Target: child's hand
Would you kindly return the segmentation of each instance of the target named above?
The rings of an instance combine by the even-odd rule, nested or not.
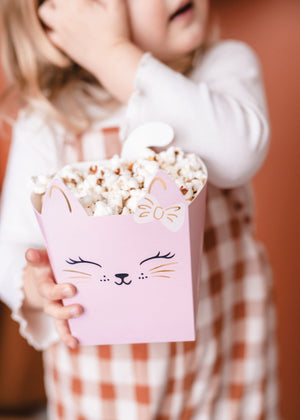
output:
[[[74,304],[67,306],[63,306],[61,300],[65,298],[74,296],[76,293],[76,288],[70,284],[56,284],[54,278],[46,250],[40,250],[28,249],[26,253],[27,264],[24,270],[23,279],[23,285],[25,297],[24,304],[24,308],[30,310],[41,310],[55,319],[55,325],[58,333],[62,341],[71,348],[75,348],[78,344],[76,338],[71,335],[67,320],[79,316],[82,312],[82,306]]]
[[[127,102],[133,90],[133,81],[138,64],[143,54],[130,40],[130,29],[126,0],[108,0],[104,3],[99,0],[46,0],[40,7],[38,12],[41,20],[46,26],[49,39],[54,45],[65,53],[75,62],[95,76],[112,95],[122,102]]]
[[[46,0],[40,7],[38,12],[41,19],[46,26],[48,35],[53,44],[64,52],[78,64],[89,71],[93,74],[97,74],[98,68],[104,60],[108,59],[114,48],[121,44],[130,42],[130,35],[126,5],[125,0],[109,0],[104,3],[99,0]]]

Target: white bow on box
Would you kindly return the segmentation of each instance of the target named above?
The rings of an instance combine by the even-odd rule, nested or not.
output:
[[[181,204],[175,204],[164,208],[160,205],[158,201],[154,196],[150,194],[146,194],[138,203],[134,215],[135,221],[138,223],[146,223],[154,221],[159,221],[168,229],[175,232],[180,229],[184,221],[185,207]]]

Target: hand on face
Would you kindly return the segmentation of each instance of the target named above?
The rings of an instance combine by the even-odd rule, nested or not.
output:
[[[126,2],[123,0],[109,0],[105,2],[101,2],[101,0],[47,0],[38,8],[38,13],[41,20],[44,24],[50,41],[67,55],[75,62],[93,74],[97,77],[98,69],[101,64],[113,51],[113,49],[123,43],[130,43],[130,34]]]
[[[25,297],[23,306],[24,310],[42,310],[48,315],[54,318],[57,331],[62,341],[69,347],[74,348],[78,345],[77,339],[71,335],[67,320],[79,316],[82,312],[82,306],[74,304],[67,306],[63,305],[61,300],[76,295],[76,288],[70,284],[56,284],[46,250],[40,250],[28,249],[26,253],[27,264],[23,273],[23,286]]]

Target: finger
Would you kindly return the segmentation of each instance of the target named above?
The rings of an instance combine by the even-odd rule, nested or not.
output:
[[[58,333],[62,341],[69,347],[73,349],[77,348],[78,344],[78,340],[74,337],[71,334],[68,322],[66,321],[56,320],[55,322],[55,326]]]
[[[75,318],[81,315],[83,311],[83,309],[80,305],[76,304],[71,305],[67,306],[63,306],[61,302],[55,301],[49,301],[44,304],[44,312],[48,315],[58,320],[66,320],[70,319]]]
[[[56,11],[55,3],[52,1],[46,0],[38,9],[38,15],[41,20],[46,26],[51,27],[53,22],[54,22],[55,11]]]
[[[110,15],[115,21],[119,27],[120,28],[122,28],[122,33],[127,37],[129,37],[129,16],[126,2],[123,0],[109,0],[107,5],[107,9]]]
[[[36,249],[30,248],[26,251],[25,256],[26,260],[31,264],[49,264],[49,260],[47,251],[44,249]]]
[[[47,30],[46,32],[49,39],[52,44],[58,48],[62,50],[63,50],[63,48],[60,37],[58,35],[55,31],[51,30]]]
[[[38,17],[39,15],[40,19],[45,20],[49,19],[49,15],[51,17],[55,13],[56,5],[54,1],[52,0],[46,0],[39,6],[38,11]]]
[[[76,287],[71,284],[65,283],[67,284],[56,284],[52,276],[49,276],[47,280],[44,280],[39,283],[38,288],[39,294],[44,298],[48,300],[60,300],[74,296],[76,293]]]

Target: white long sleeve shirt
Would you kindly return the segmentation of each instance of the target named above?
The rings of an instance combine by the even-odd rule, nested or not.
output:
[[[83,136],[82,143],[85,161],[105,158],[100,128],[115,125],[120,125],[123,138],[138,125],[147,121],[159,120],[171,125],[175,132],[175,144],[187,151],[199,154],[206,163],[208,170],[209,182],[220,188],[231,188],[247,183],[257,171],[265,158],[268,149],[269,129],[261,72],[257,58],[250,48],[241,42],[228,41],[218,43],[197,59],[194,68],[188,77],[182,75],[169,68],[148,54],[144,54],[137,71],[135,81],[135,90],[127,106],[122,108],[107,120],[95,124],[92,130]],[[76,158],[71,156],[74,150],[66,144],[66,133],[63,127],[50,128],[39,113],[31,114],[21,112],[13,130],[13,139],[3,192],[0,231],[0,297],[12,310],[14,319],[20,322],[22,334],[37,348],[45,348],[58,338],[52,320],[48,316],[33,313],[24,317],[22,313],[22,271],[25,264],[25,252],[28,247],[43,247],[43,240],[32,209],[28,184],[31,176],[55,171]],[[65,149],[69,149],[67,159]]]

